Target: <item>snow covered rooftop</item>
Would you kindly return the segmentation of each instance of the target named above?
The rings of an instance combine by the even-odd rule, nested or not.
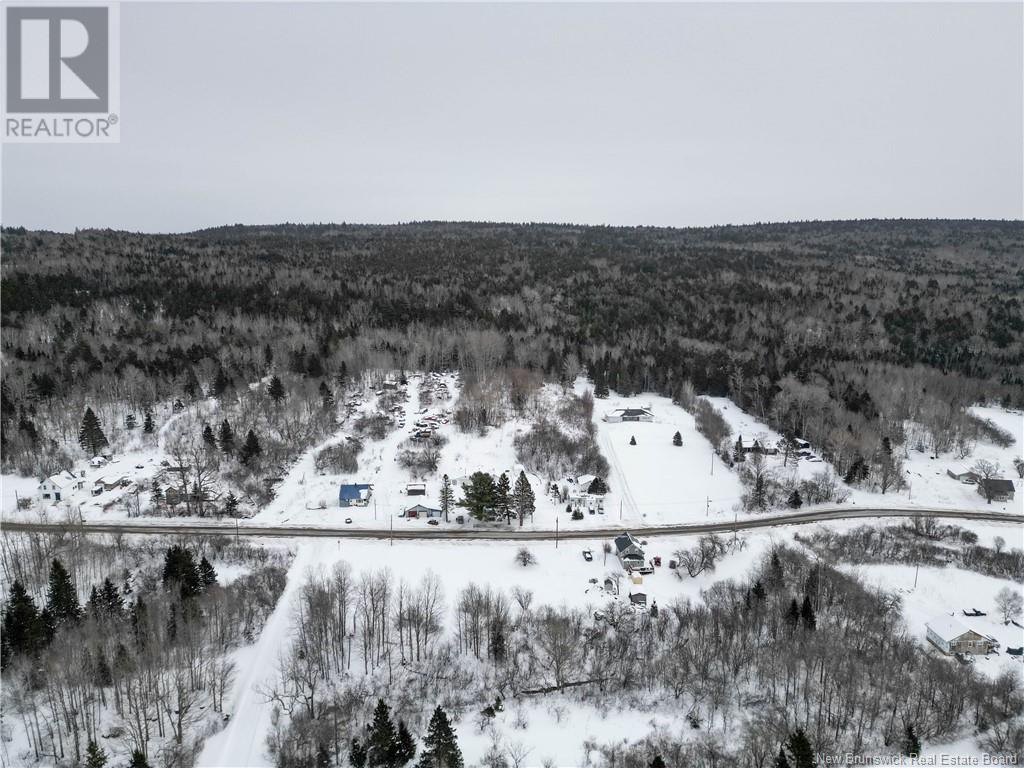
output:
[[[944,615],[940,615],[935,617],[927,622],[926,626],[944,640],[949,641],[961,636],[970,630],[952,616]]]

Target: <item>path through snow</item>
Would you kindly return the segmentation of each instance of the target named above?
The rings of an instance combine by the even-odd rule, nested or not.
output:
[[[274,683],[277,672],[277,663],[280,653],[286,649],[290,641],[293,601],[306,578],[309,566],[316,562],[318,551],[323,542],[315,541],[303,541],[299,546],[288,573],[286,586],[275,608],[269,617],[256,644],[239,650],[235,655],[237,677],[228,701],[232,717],[226,728],[208,739],[196,764],[196,768],[225,768],[237,766],[250,768],[272,765],[265,755],[266,736],[270,730],[272,707],[256,688]]]

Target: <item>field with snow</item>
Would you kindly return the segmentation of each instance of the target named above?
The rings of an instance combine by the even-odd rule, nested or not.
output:
[[[275,665],[290,635],[293,620],[290,604],[310,569],[326,569],[343,559],[358,573],[387,567],[396,580],[415,584],[431,571],[440,577],[449,607],[459,591],[471,583],[507,589],[514,585],[531,590],[536,605],[564,605],[598,610],[610,601],[626,601],[629,591],[642,592],[662,606],[679,599],[701,601],[702,592],[720,580],[743,579],[757,561],[777,544],[793,542],[791,529],[743,534],[743,547],[724,557],[714,572],[691,578],[663,567],[632,585],[612,554],[605,560],[600,539],[556,543],[551,541],[529,543],[537,563],[523,568],[515,559],[518,542],[426,542],[319,539],[288,543],[298,549],[285,594],[255,646],[237,651],[240,674],[227,706],[234,714],[226,730],[209,738],[198,766],[271,766],[263,746],[271,720],[271,707],[259,693],[275,676]],[[494,721],[494,730],[507,745],[519,743],[532,750],[527,765],[539,765],[546,759],[557,765],[582,765],[582,743],[589,738],[602,742],[636,737],[656,725],[677,732],[687,728],[681,713],[653,707],[651,711],[604,709],[581,705],[558,694],[507,705]],[[957,569],[921,569],[917,589],[913,589],[914,569],[900,566],[861,566],[851,568],[868,582],[901,596],[907,629],[927,649],[931,649],[924,637],[924,622],[938,614],[971,606],[990,610],[995,592],[1001,587],[1016,584]],[[459,740],[468,766],[479,760],[492,743],[492,732],[479,732],[470,716],[458,723]],[[665,561],[676,550],[694,546],[695,536],[651,537],[646,548],[649,555],[661,555]],[[1015,525],[966,523],[984,545],[999,536],[1011,541],[1020,531]],[[972,738],[952,745],[926,745],[926,754],[979,755]],[[993,674],[1007,666],[1020,672],[1020,661],[1002,654],[975,662],[980,670]],[[1021,645],[1020,637],[992,621],[970,626],[998,638],[1004,644]],[[620,595],[604,591],[604,578],[619,575]],[[831,526],[842,529],[865,524],[865,520]],[[587,563],[581,552],[589,547],[595,559]],[[452,612],[445,615],[451,629]]]

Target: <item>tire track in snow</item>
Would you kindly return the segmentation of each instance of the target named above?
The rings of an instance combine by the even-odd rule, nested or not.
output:
[[[299,546],[288,572],[285,589],[267,620],[252,653],[243,654],[244,662],[232,691],[230,700],[231,718],[226,728],[207,739],[202,752],[196,763],[196,768],[224,768],[235,767],[248,768],[271,764],[264,756],[266,735],[269,731],[272,707],[256,688],[262,685],[272,684],[276,681],[278,654],[287,647],[291,633],[292,607],[296,594],[304,582],[308,567],[314,563],[319,542],[303,542]]]

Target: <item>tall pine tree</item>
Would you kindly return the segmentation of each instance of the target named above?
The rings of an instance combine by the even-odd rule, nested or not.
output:
[[[462,755],[447,715],[439,705],[433,714],[429,724],[427,734],[423,741],[423,751],[417,764],[417,768],[463,768],[464,764]]]
[[[76,589],[63,563],[58,559],[54,559],[51,566],[47,594],[47,607],[56,626],[70,622],[75,622],[79,619],[81,612]]]
[[[101,453],[108,445],[108,441],[103,431],[101,423],[91,408],[87,406],[79,432],[79,445],[91,456],[95,456]]]

